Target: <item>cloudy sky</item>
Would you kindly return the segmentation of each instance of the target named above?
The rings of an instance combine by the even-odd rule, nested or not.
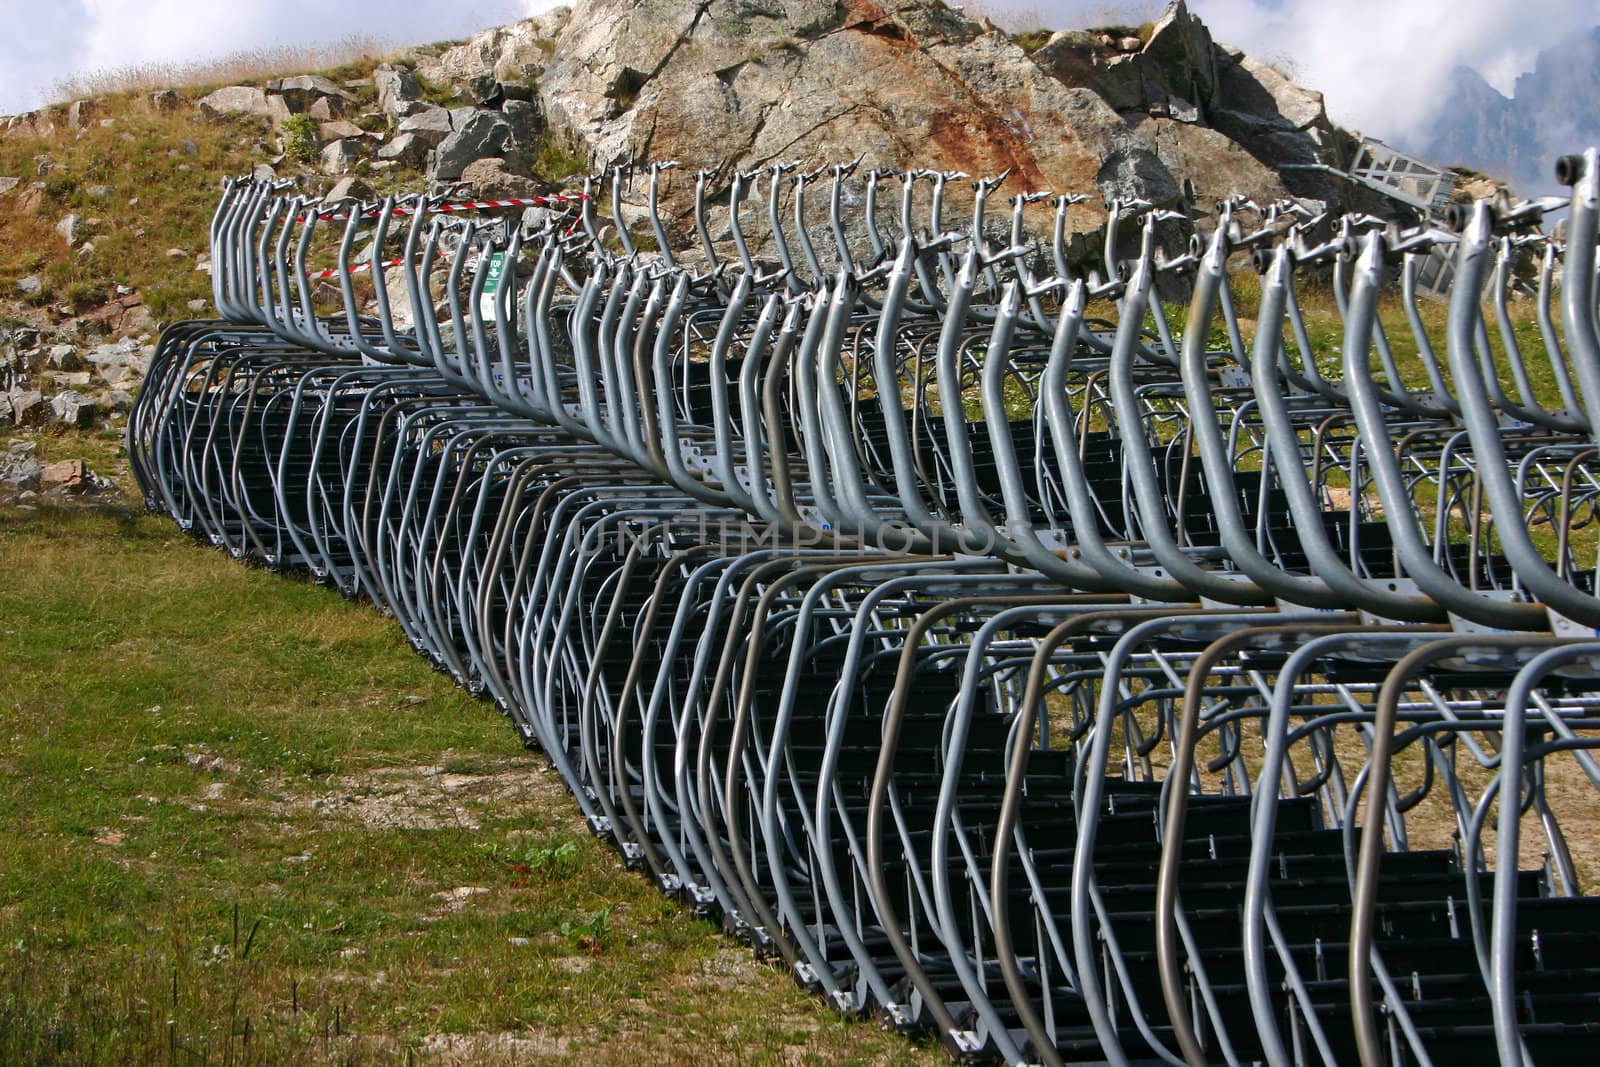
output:
[[[0,62],[0,113],[16,113],[49,100],[53,86],[68,78],[97,71],[152,64],[177,64],[265,48],[332,43],[352,36],[379,39],[397,46],[465,36],[479,28],[504,23],[556,5],[553,0],[325,0],[44,0],[0,0],[0,15],[11,39]]]
[[[1600,0],[1259,0],[1189,0],[1218,38],[1286,67],[1302,84],[1324,91],[1332,117],[1374,135],[1403,139],[1417,132],[1442,105],[1438,90],[1455,64],[1471,65],[1505,93],[1544,46],[1600,23]],[[401,44],[449,38],[553,6],[551,0],[338,0],[51,0],[0,0],[13,39],[0,70],[0,114],[38,106],[61,80],[98,70],[156,63],[176,63],[264,47],[323,43],[358,34]],[[976,5],[1014,23],[1039,22],[1057,28],[1121,21],[1136,22],[1160,12],[1160,0],[980,0]]]

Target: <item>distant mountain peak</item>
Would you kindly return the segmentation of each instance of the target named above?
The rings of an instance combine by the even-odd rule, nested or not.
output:
[[[1522,196],[1554,191],[1553,165],[1556,157],[1600,142],[1600,113],[1592,104],[1600,95],[1600,30],[1598,26],[1541,51],[1532,70],[1517,77],[1513,94],[1508,98],[1471,67],[1455,67],[1447,91],[1448,102],[1426,134],[1405,147],[1439,163],[1467,166],[1511,183]]]

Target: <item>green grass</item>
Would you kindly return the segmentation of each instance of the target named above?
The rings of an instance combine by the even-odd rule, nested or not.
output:
[[[530,168],[535,177],[553,186],[559,186],[583,175],[589,167],[585,158],[570,151],[555,134],[547,131],[539,137],[533,158],[530,162]]]
[[[285,155],[288,159],[302,163],[310,161],[315,154],[318,132],[316,124],[309,115],[302,113],[290,116],[281,123],[280,131]]]
[[[934,1055],[865,1022],[846,1022],[656,891],[585,830],[576,807],[540,756],[524,751],[493,707],[472,700],[414,656],[391,621],[312,584],[243,566],[182,536],[167,520],[115,507],[0,511],[0,1063],[786,1062],[930,1062]],[[96,469],[109,470],[110,442],[72,436],[39,438],[41,455],[89,454]]]
[[[1034,28],[1009,35],[1012,42],[1016,44],[1026,53],[1031,54],[1044,46],[1053,34],[1051,30],[1043,28]]]
[[[307,115],[293,115],[278,128],[262,116],[207,120],[194,105],[216,82],[209,79],[230,69],[225,63],[217,69],[196,68],[194,81],[176,80],[180,101],[175,111],[154,111],[142,91],[96,95],[93,122],[76,134],[65,126],[65,107],[51,108],[54,132],[44,136],[14,134],[0,140],[0,175],[20,176],[25,184],[0,199],[0,301],[21,297],[15,285],[22,278],[36,274],[43,285],[24,301],[34,306],[63,305],[75,313],[91,312],[124,288],[141,296],[159,327],[189,316],[188,301],[210,298],[209,275],[196,269],[197,258],[208,253],[208,233],[223,176],[248,175],[255,165],[276,161],[278,177],[309,177],[308,191],[323,190],[333,181],[317,169],[317,126]],[[587,162],[547,132],[531,147],[529,167],[534,179],[557,188],[586,172]],[[320,72],[341,84],[368,77],[376,64],[370,43],[354,40],[305,56],[309,61],[349,53],[363,57]],[[416,192],[423,184],[422,175],[409,165],[370,171],[363,162],[356,172],[378,195]],[[274,60],[291,61],[298,52],[265,50],[236,58],[238,80],[264,81]],[[386,134],[385,124],[361,118],[376,105],[374,88],[356,84],[350,118]],[[80,242],[93,245],[90,253],[67,247],[54,228],[69,211],[82,217]],[[109,86],[141,84],[162,69],[104,72],[99,81]],[[422,82],[424,100],[452,107],[464,102],[455,88]],[[23,202],[42,162],[48,161],[37,203]],[[332,266],[333,251],[324,243],[311,257],[315,267]],[[290,68],[275,73],[304,73],[308,67]],[[179,249],[183,254],[166,257],[167,249]]]

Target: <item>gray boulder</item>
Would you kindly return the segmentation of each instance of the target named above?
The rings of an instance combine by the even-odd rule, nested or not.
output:
[[[346,120],[336,120],[320,124],[318,130],[319,136],[324,142],[347,138],[353,138],[358,139],[372,136],[355,124]]]
[[[334,184],[326,195],[325,200],[329,202],[334,202],[350,198],[367,199],[373,197],[373,190],[368,184],[358,177],[347,175]]]
[[[587,0],[570,11],[477,35],[466,43],[418,61],[419,76],[497,105],[496,110],[427,108],[398,122],[397,131],[436,146],[434,176],[447,182],[468,176],[485,189],[515,177],[544,137],[581,159],[679,159],[689,167],[760,168],[782,159],[843,160],[865,153],[865,166],[919,165],[982,174],[1012,174],[998,197],[1046,189],[1143,197],[1168,205],[1192,196],[1201,204],[1239,192],[1265,201],[1313,180],[1314,170],[1279,172],[1280,162],[1337,162],[1340,133],[1328,123],[1320,101],[1271,69],[1219,47],[1182,1],[1170,5],[1144,41],[1072,31],[1058,33],[1031,55],[990,23],[933,0],[768,0]],[[694,183],[669,182],[661,201],[670,226],[687,233]],[[1085,203],[1067,215],[1075,248],[1087,248],[1106,217],[1097,203]],[[379,153],[381,161],[417,156],[417,145],[397,139]],[[1048,233],[1049,206],[1032,207],[1029,225]],[[636,220],[642,202],[624,204],[625,217]]]
[[[409,132],[401,134],[378,149],[376,156],[380,161],[390,161],[414,168],[421,168],[432,145],[424,135]]]
[[[65,372],[75,371],[81,369],[83,365],[76,348],[69,344],[61,344],[52,346],[46,357],[46,365],[53,370]]]
[[[1091,89],[1069,87],[1043,70],[1023,49],[991,25],[929,0],[891,0],[873,5],[836,5],[825,0],[790,0],[754,11],[740,0],[711,0],[698,7],[628,0],[592,0],[574,10],[537,85],[550,134],[576,155],[600,160],[677,158],[690,167],[724,165],[745,168],[788,159],[840,160],[865,153],[864,166],[920,165],[983,174],[1013,173],[1003,196],[1026,189],[1084,190],[1091,186],[1109,148],[1123,140],[1141,142],[1157,130],[1130,136],[1123,119]],[[662,201],[675,226],[684,226],[692,205],[692,182],[669,188]],[[1094,228],[1102,217],[1089,204],[1069,217],[1074,228]]]
[[[86,128],[92,120],[96,107],[95,101],[91,99],[81,99],[70,102],[67,111],[67,123],[70,130],[80,131]]]
[[[0,454],[0,485],[13,491],[38,490],[43,467],[42,463],[32,455],[7,451]]]
[[[417,138],[428,147],[434,147],[454,132],[451,111],[441,107],[430,107],[408,116],[401,120],[397,128],[398,135],[411,135]]]
[[[35,425],[43,421],[49,410],[45,403],[42,393],[38,390],[24,390],[14,389],[9,395],[12,420],[19,426]]]
[[[79,239],[83,236],[84,220],[82,216],[76,213],[69,213],[58,221],[55,227],[55,231],[69,247],[76,247],[79,243]]]
[[[354,96],[326,78],[316,75],[300,75],[271,81],[267,86],[268,91],[279,94],[292,112],[308,111],[317,101],[325,101],[333,115],[341,114],[344,106],[354,101]]]
[[[513,140],[520,148],[531,147],[547,127],[543,112],[537,102],[509,99],[502,104],[501,113],[510,127]]]
[[[86,359],[100,377],[106,381],[123,380],[128,376],[143,376],[148,370],[153,353],[153,347],[141,348],[132,338],[118,342],[100,345],[87,352]],[[112,368],[127,368],[129,375],[118,377]]]
[[[413,72],[404,66],[381,64],[375,70],[373,76],[380,110],[395,119],[410,113],[407,109],[419,102],[421,97],[421,86]]]
[[[470,186],[475,197],[492,200],[525,198],[537,195],[540,190],[538,184],[531,178],[514,173],[509,170],[505,161],[497,158],[474,160],[464,168],[459,179]]]
[[[519,173],[528,173],[540,147],[540,141],[548,128],[542,110],[536,101],[524,101],[512,99],[502,103],[501,112],[511,130],[510,138],[503,154],[510,170]]]
[[[98,369],[99,377],[108,385],[119,385],[134,379],[138,377],[133,368],[125,364],[113,364]],[[84,385],[90,384],[85,380]]]
[[[324,146],[321,152],[321,166],[324,172],[330,174],[345,174],[360,161],[361,155],[358,142],[349,138],[341,138]]]
[[[477,160],[499,156],[505,151],[511,138],[511,126],[498,114],[491,111],[475,111],[458,122],[455,130],[439,144],[435,156],[432,175],[436,180],[449,181],[459,179],[467,166]]]
[[[207,118],[218,118],[242,115],[258,115],[270,118],[276,122],[288,117],[291,111],[281,96],[269,94],[261,88],[249,86],[232,86],[218,89],[200,99],[197,103],[198,108]]]
[[[1236,139],[1259,147],[1261,156],[1274,164],[1315,162],[1320,147],[1331,140],[1333,132],[1320,93],[1301,88],[1275,68],[1236,51],[1221,48],[1222,63],[1217,97],[1211,110],[1215,126]]]
[[[1183,0],[1179,0],[1169,6],[1154,26],[1150,37],[1141,54],[1177,76],[1172,78],[1175,95],[1194,101],[1207,100],[1214,95],[1217,85],[1217,72],[1211,35],[1201,20],[1190,12]]]
[[[1181,195],[1181,189],[1176,178],[1156,154],[1142,147],[1129,147],[1110,152],[1095,178],[1095,185],[1103,199],[1143,199],[1157,205],[1169,205],[1177,202]]]
[[[50,410],[56,419],[66,425],[76,427],[82,427],[91,423],[96,412],[96,406],[92,400],[76,390],[67,390],[52,398],[50,402]]]

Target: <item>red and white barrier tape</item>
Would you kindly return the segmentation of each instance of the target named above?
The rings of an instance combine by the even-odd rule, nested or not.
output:
[[[429,213],[447,213],[529,207],[556,207],[579,203],[591,199],[583,193],[572,194],[561,193],[552,195],[499,200],[463,201],[430,206],[423,209]],[[317,216],[321,221],[342,221],[350,218],[347,212],[330,211]],[[397,204],[392,213],[396,216],[409,216],[415,213],[415,207]],[[382,214],[381,209],[371,209],[361,213],[360,218],[378,218]]]
[[[321,280],[339,276],[341,271],[337,267],[308,273],[306,277],[311,280]],[[354,275],[372,270],[372,263],[362,263],[351,266],[348,270],[349,274]],[[403,258],[384,261],[381,265],[386,268],[400,266],[407,261]]]

